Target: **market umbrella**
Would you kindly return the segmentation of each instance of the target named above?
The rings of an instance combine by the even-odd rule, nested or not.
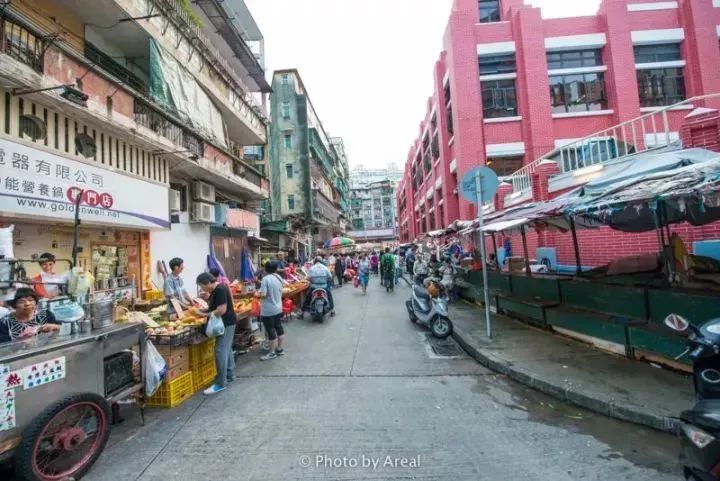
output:
[[[352,239],[344,237],[336,237],[329,240],[324,243],[323,247],[327,249],[328,248],[347,247],[352,246],[356,243]]]

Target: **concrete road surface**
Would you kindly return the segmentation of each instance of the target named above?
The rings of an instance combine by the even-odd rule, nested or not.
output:
[[[620,481],[678,481],[677,443],[672,437],[579,410],[518,386],[476,364],[462,352],[448,358],[440,356],[429,346],[423,330],[409,322],[404,304],[410,290],[404,286],[387,295],[374,277],[366,297],[349,285],[335,291],[338,315],[321,325],[295,319],[287,325],[286,356],[269,362],[259,362],[259,353],[252,352],[239,358],[236,381],[227,391],[209,399],[199,395],[172,411],[152,410],[147,425],[140,427],[136,413],[126,409],[127,422],[115,429],[108,448],[85,479],[92,481],[221,481],[355,480]]]

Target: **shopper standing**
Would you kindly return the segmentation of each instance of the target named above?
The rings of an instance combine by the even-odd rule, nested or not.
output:
[[[192,298],[184,286],[183,280],[180,276],[184,269],[184,263],[183,259],[177,257],[169,260],[169,265],[171,272],[165,280],[164,287],[164,293],[168,302],[168,314],[170,315],[177,314],[171,302],[172,299],[177,299],[184,309],[192,307]]]
[[[269,352],[260,358],[263,361],[271,360],[284,355],[283,343],[284,337],[284,330],[282,324],[282,291],[283,281],[277,273],[277,264],[273,262],[267,264],[265,268],[266,274],[262,279],[260,288],[255,297],[261,298],[261,319],[265,328],[269,341]]]
[[[227,286],[218,283],[217,279],[209,273],[202,273],[195,280],[202,290],[209,293],[208,311],[200,311],[200,314],[209,317],[213,315],[221,317],[225,328],[224,334],[216,337],[215,350],[215,360],[217,372],[215,383],[203,392],[207,395],[213,395],[226,389],[228,383],[234,380],[235,363],[232,348],[237,320],[232,301],[232,296]]]

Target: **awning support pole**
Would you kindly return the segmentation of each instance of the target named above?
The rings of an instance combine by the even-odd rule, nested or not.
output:
[[[667,258],[665,246],[666,245],[662,219],[659,202],[658,205],[654,212],[654,217],[656,226],[656,230],[658,233],[658,239],[660,246],[659,252],[668,277],[668,282],[672,283],[673,275],[672,259]]]
[[[496,264],[498,261],[498,253],[496,237],[496,233],[494,231],[492,234],[492,239],[494,252]]]
[[[582,267],[580,255],[579,246],[577,235],[575,222],[573,217],[570,217],[569,220],[572,237],[573,241],[574,251],[576,263],[576,272],[579,276],[582,272]]]
[[[521,234],[525,259],[525,266],[526,274],[531,277],[531,271],[529,261],[529,257],[527,243],[525,230],[525,226],[523,224],[521,227]]]

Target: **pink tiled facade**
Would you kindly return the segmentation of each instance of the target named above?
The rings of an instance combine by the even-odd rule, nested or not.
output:
[[[524,5],[522,0],[499,0],[499,20],[481,23],[479,4],[492,6],[492,2],[473,0],[454,0],[444,39],[444,47],[434,67],[434,93],[427,101],[427,114],[408,153],[404,176],[398,188],[398,219],[401,242],[411,241],[427,231],[443,228],[458,219],[474,219],[476,210],[457,193],[458,178],[476,165],[488,165],[505,175],[549,152],[560,143],[579,138],[641,116],[650,109],[704,94],[720,93],[720,43],[720,3],[716,0],[603,0],[595,16],[543,20],[539,9]],[[548,234],[532,238],[539,245],[557,246],[559,256],[571,261],[572,253],[564,253],[565,237]],[[671,130],[684,138],[682,123],[691,110],[678,110],[667,113]],[[655,80],[655,72],[662,72],[662,95],[658,95],[657,87],[639,87],[639,74]],[[576,67],[573,56],[586,51],[599,52],[595,64]],[[494,73],[492,63],[502,57],[514,59],[514,68],[505,66]],[[514,85],[514,92],[509,103],[501,86]],[[629,251],[644,241],[628,235]],[[603,231],[595,231],[582,241],[603,238]],[[707,101],[693,105],[716,108],[720,106]],[[583,95],[577,94],[577,78],[581,78]],[[495,208],[501,208],[504,196],[498,195]],[[714,225],[705,229],[709,235],[717,233]],[[653,243],[654,234],[647,236],[648,245]],[[535,186],[534,190],[546,188],[546,184]],[[699,231],[687,235],[696,239]],[[694,131],[698,137],[709,133]],[[673,82],[674,90],[665,87]],[[486,100],[500,98],[499,102]]]

